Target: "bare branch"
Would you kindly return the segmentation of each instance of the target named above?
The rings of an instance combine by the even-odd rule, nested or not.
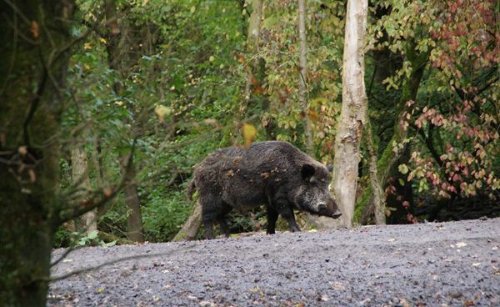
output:
[[[55,266],[67,257],[70,253],[74,251],[82,248],[86,246],[73,246],[68,248],[67,248],[61,256],[56,260],[50,264],[50,268],[51,267]]]
[[[72,276],[92,271],[97,270],[103,267],[125,261],[139,259],[158,257],[171,255],[177,252],[182,252],[190,250],[196,246],[196,244],[193,244],[183,249],[177,249],[162,253],[146,254],[137,255],[125,257],[106,262],[99,265],[78,270],[74,271],[55,277],[49,278],[48,282],[54,282],[68,278]]]

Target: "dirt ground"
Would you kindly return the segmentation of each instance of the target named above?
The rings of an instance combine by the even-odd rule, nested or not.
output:
[[[48,306],[438,306],[500,306],[500,218],[444,223],[427,223],[411,225],[373,226],[325,232],[280,233],[272,236],[262,234],[246,237],[177,243],[149,244],[108,247],[89,247],[72,252],[53,269],[53,277],[114,261],[110,264],[51,283]],[[53,260],[58,258],[65,250],[54,250]],[[141,257],[123,261],[118,259],[135,256]]]

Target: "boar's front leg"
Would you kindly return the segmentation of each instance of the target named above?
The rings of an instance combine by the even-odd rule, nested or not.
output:
[[[226,215],[232,210],[231,206],[216,196],[210,194],[200,199],[202,206],[202,212],[203,222],[205,229],[205,239],[214,239],[214,226],[217,221],[220,226],[221,231],[227,238],[230,235],[229,228],[226,221]]]
[[[278,199],[275,203],[275,207],[280,215],[288,222],[289,226],[289,230],[292,232],[296,232],[301,231],[299,227],[296,222],[293,210],[289,203],[286,199]]]
[[[209,239],[209,240],[214,238],[213,226],[214,224],[213,220],[203,220],[205,236],[205,239]]]
[[[267,207],[266,205],[267,211],[267,234],[275,234],[276,221],[277,221],[279,213],[278,215],[278,213],[274,208],[269,205]]]
[[[202,207],[202,219],[205,230],[205,239],[214,239],[214,225],[217,220],[221,210],[221,202],[219,198],[211,194],[207,193],[208,194],[200,194],[200,203]]]

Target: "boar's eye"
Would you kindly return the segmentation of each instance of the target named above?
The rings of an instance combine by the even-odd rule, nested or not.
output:
[[[315,174],[315,170],[314,166],[313,166],[309,164],[304,164],[302,167],[301,172],[302,178],[306,181],[310,181],[311,177]]]

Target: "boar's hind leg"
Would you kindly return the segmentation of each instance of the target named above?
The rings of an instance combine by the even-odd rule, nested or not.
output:
[[[267,206],[267,234],[275,234],[276,220],[277,222],[278,217],[278,213],[275,209],[270,206]]]

